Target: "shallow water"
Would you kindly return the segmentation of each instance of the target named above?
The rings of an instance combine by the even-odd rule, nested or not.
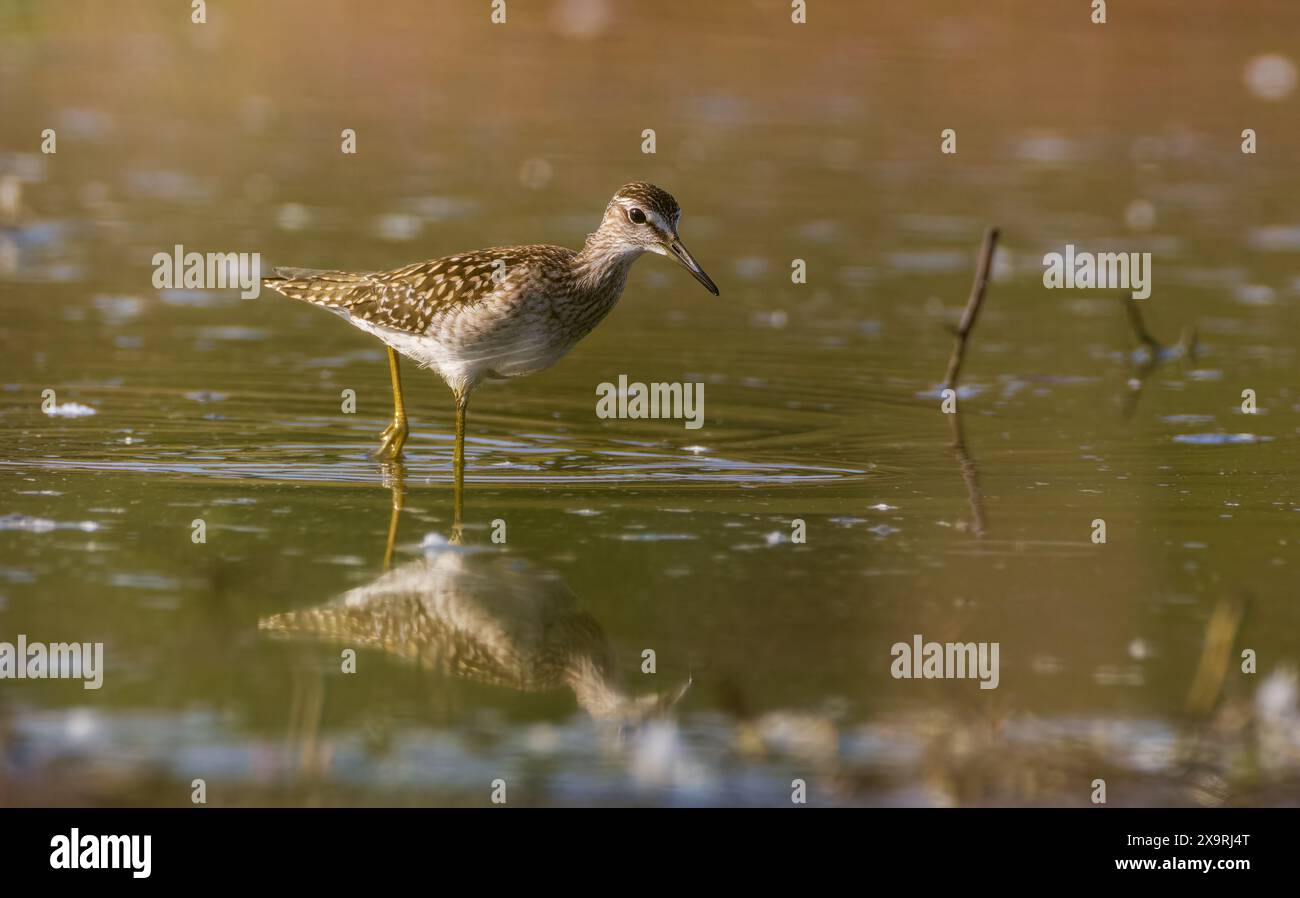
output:
[[[512,11],[506,27],[416,5],[232,4],[200,27],[156,8],[7,11],[2,48],[0,309],[0,640],[103,641],[107,668],[98,692],[69,681],[0,681],[0,803],[186,804],[198,776],[212,804],[488,804],[493,779],[507,781],[510,804],[786,804],[799,777],[812,804],[1087,804],[1099,776],[1112,804],[1291,804],[1300,799],[1297,352],[1300,288],[1296,97],[1267,103],[1242,78],[1247,63],[1300,25],[1294,7],[1261,2],[1258,15],[1161,3],[1099,27],[1026,3],[1004,17],[952,2],[864,13],[817,8],[801,31],[780,4],[657,4],[655,14],[595,0]],[[638,261],[620,308],[550,372],[481,388],[470,409],[463,545],[451,545],[451,398],[433,374],[404,369],[413,432],[400,468],[369,457],[392,409],[383,347],[329,315],[271,294],[152,288],[150,258],[180,242],[193,251],[260,251],[263,264],[378,269],[481,245],[543,241],[578,246],[616,185],[637,178],[664,184],[683,203],[683,238],[723,290],[716,300],[663,258]],[[1154,253],[1154,291],[1141,310],[1166,351],[1149,365],[1114,291],[1045,291],[1040,258],[1067,243]],[[1000,643],[1000,684],[891,678],[891,645],[924,639]],[[705,425],[596,417],[596,386],[618,379],[705,384]],[[985,226],[1003,229],[994,275],[964,369],[959,416],[943,415],[937,395]],[[1239,153],[1241,127],[1264,134],[1258,156]],[[358,155],[339,154],[339,128],[358,129]],[[34,150],[45,127],[59,132],[57,155]],[[936,151],[944,127],[959,131],[955,157]],[[807,261],[808,284],[790,283],[793,258]],[[655,156],[639,150],[646,127],[659,133]],[[1242,414],[1242,390],[1256,390],[1258,414]],[[1238,672],[1244,649],[1258,654],[1257,673]],[[357,650],[357,673],[340,672],[344,648]],[[41,414],[46,389],[68,414]],[[1195,352],[1172,349],[1194,327]]]

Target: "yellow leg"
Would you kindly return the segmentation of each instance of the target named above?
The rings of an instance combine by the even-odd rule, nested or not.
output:
[[[464,461],[464,445],[468,399],[468,392],[456,395],[456,424],[453,460],[453,525],[450,543],[461,544],[461,526],[463,509]]]
[[[385,482],[391,490],[392,504],[390,523],[383,562],[383,566],[385,570],[390,568],[394,551],[399,519],[404,503],[404,482],[405,472],[403,467],[400,463],[384,464],[385,474]]]
[[[381,434],[381,446],[375,455],[395,460],[401,458],[402,450],[408,434],[408,427],[402,394],[398,357],[392,348],[388,346],[388,353],[394,400],[394,417],[392,422]]]

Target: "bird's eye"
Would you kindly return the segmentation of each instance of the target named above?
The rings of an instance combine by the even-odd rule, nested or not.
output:
[[[646,221],[646,216],[642,210],[634,207],[628,210],[628,216],[631,221],[636,224],[644,224]]]

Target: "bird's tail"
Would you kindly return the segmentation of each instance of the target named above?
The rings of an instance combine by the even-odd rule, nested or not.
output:
[[[369,285],[369,275],[330,270],[276,267],[273,276],[263,278],[263,284],[268,288],[288,297],[332,308],[347,306],[357,290]]]

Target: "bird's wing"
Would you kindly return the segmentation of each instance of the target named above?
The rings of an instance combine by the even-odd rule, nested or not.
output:
[[[268,287],[289,297],[317,304],[376,325],[415,334],[424,334],[441,313],[481,302],[499,290],[519,266],[528,262],[527,246],[508,250],[480,250],[413,264],[385,272],[357,273],[308,269],[276,268],[276,277],[264,279]]]
[[[455,621],[431,613],[424,596],[409,593],[386,596],[360,607],[337,603],[262,617],[257,628],[280,638],[302,639],[353,647],[379,650],[424,669],[482,683],[527,691],[542,691],[562,684],[565,656],[537,651],[532,646],[514,646],[506,635],[489,626],[479,631],[464,628]]]

